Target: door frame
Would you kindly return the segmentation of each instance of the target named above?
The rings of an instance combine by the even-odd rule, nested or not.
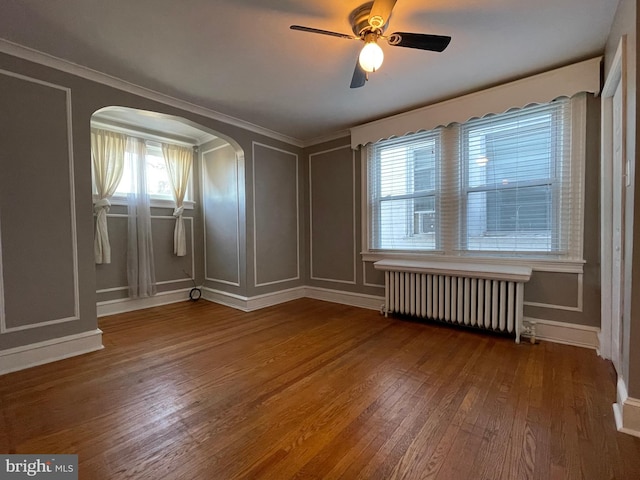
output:
[[[621,179],[613,179],[613,97],[619,84],[622,90],[621,128],[622,140],[622,156],[624,164],[624,172],[628,172],[628,160],[626,156],[626,131],[627,127],[626,114],[626,34],[620,40],[608,75],[601,93],[601,184],[600,192],[601,202],[600,222],[601,230],[601,329],[599,341],[600,345],[600,355],[605,359],[621,358],[622,341],[618,340],[619,349],[618,353],[613,351],[614,340],[612,336],[613,324],[612,320],[613,302],[623,300],[624,292],[620,291],[612,292],[612,280],[614,275],[622,275],[624,272],[614,272],[612,249],[612,241],[614,230],[612,218],[614,182]],[[621,228],[624,229],[624,217],[623,215]],[[617,372],[619,376],[623,372]]]

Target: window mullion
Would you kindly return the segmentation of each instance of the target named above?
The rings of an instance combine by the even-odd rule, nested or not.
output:
[[[460,243],[459,231],[462,224],[460,217],[462,202],[460,188],[460,177],[459,130],[459,125],[453,125],[441,129],[441,142],[439,168],[440,193],[436,197],[439,222],[438,223],[438,241],[437,248],[449,254],[457,250]]]

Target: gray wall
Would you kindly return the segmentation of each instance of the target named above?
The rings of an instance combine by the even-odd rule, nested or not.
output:
[[[299,279],[255,287],[253,278],[265,284],[291,277],[295,258],[305,258],[304,212],[292,204],[293,192],[297,191],[299,205],[305,199],[302,184],[305,169],[299,165],[303,150],[285,142],[48,67],[0,53],[0,108],[2,112],[0,130],[0,232],[2,243],[2,257],[7,331],[0,333],[0,346],[2,350],[96,329],[96,290],[123,287],[122,259],[124,248],[124,219],[113,216],[109,218],[110,235],[118,265],[96,267],[93,260],[93,239],[94,225],[91,190],[90,145],[90,122],[93,112],[107,106],[121,106],[158,112],[178,117],[231,143],[243,156],[246,172],[239,188],[246,189],[245,200],[246,215],[240,230],[249,233],[241,246],[243,277],[247,279],[239,294],[247,296],[275,291],[302,284],[306,273],[304,262],[299,265]],[[190,272],[193,264],[191,257],[178,259],[172,255],[171,239],[172,220],[156,219],[152,222],[156,241],[156,272],[160,281],[179,280],[183,268]],[[185,214],[194,218],[194,259],[197,282],[204,282],[204,226],[198,209]],[[254,217],[254,171],[258,216],[274,215],[274,223]],[[294,212],[297,216],[299,247],[291,241]],[[123,291],[100,293],[100,301],[123,297]],[[185,288],[189,283],[180,281],[161,286],[163,290]],[[152,215],[171,216],[171,209],[153,209]],[[112,215],[126,213],[122,208],[112,207]],[[272,200],[287,202],[278,207],[271,205]],[[281,241],[286,236],[285,248],[273,244]],[[189,234],[191,220],[185,220]]]
[[[605,78],[609,71],[621,37],[627,35],[626,47],[627,77],[626,101],[627,117],[626,144],[626,154],[630,162],[630,185],[627,189],[625,199],[625,253],[624,257],[625,277],[624,306],[622,332],[622,372],[619,372],[625,381],[630,397],[640,398],[640,286],[638,281],[640,277],[640,262],[634,259],[634,252],[640,252],[640,221],[635,221],[635,212],[640,212],[640,185],[635,179],[637,142],[640,137],[638,133],[638,110],[636,105],[638,52],[636,43],[638,26],[637,2],[632,0],[620,0],[607,42],[605,53]]]
[[[309,167],[307,208],[309,212],[309,250],[307,285],[375,295],[383,295],[384,276],[375,270],[370,262],[363,262],[359,253],[362,243],[361,219],[363,214],[361,202],[361,165],[360,152],[353,152],[350,148],[349,137],[305,149],[305,157]],[[599,201],[600,109],[599,99],[588,97],[585,193],[584,257],[586,261],[583,275],[535,271],[525,289],[525,316],[535,318],[599,327],[600,321]],[[581,309],[578,301],[581,295],[583,302]],[[544,304],[544,308],[527,304]]]

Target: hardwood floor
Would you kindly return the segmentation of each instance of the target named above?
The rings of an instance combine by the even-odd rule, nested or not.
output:
[[[105,350],[0,377],[0,451],[4,453],[78,453],[80,479],[223,479],[246,478],[278,479],[415,479],[640,479],[640,439],[616,432],[611,405],[616,399],[613,367],[590,350],[548,343],[517,345],[510,339],[429,324],[382,317],[376,312],[305,299],[251,313],[244,313],[204,301],[176,304],[102,319]]]

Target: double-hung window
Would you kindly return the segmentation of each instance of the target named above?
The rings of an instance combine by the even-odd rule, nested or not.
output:
[[[437,246],[438,213],[440,184],[439,180],[440,152],[440,137],[439,130],[416,135],[408,139],[402,138],[386,142],[379,148],[375,148],[375,160],[371,164],[370,173],[371,213],[372,239],[377,248],[383,249],[420,250],[435,250]]]
[[[366,147],[368,204],[368,251],[430,252],[448,255],[517,257],[530,256],[560,259],[577,259],[581,257],[582,217],[581,181],[583,158],[575,154],[572,130],[572,99],[563,98],[549,103],[520,109],[372,144]]]

